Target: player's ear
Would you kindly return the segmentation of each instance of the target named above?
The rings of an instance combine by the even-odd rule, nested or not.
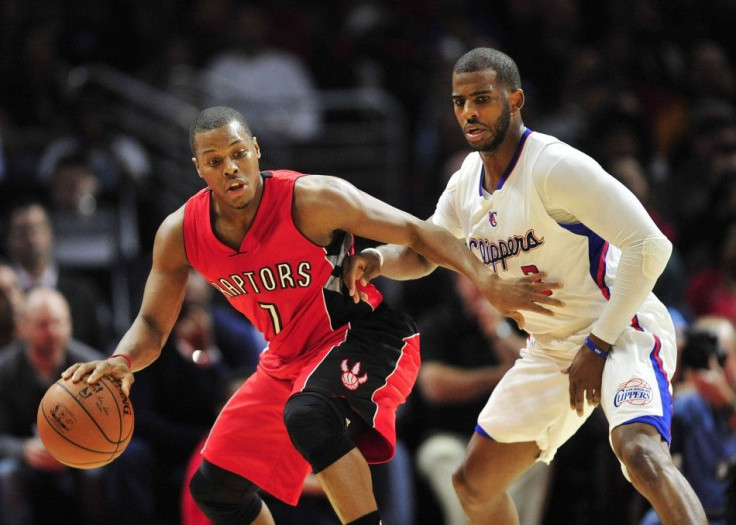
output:
[[[198,160],[195,158],[197,157],[192,157],[191,159],[194,165],[196,170],[199,177],[202,178],[202,176],[199,167]]]
[[[261,158],[261,154],[259,145],[255,136],[254,135],[252,139],[253,145],[253,147],[256,152],[256,155],[259,160]]]
[[[512,111],[516,111],[520,110],[523,106],[525,101],[525,97],[523,89],[516,89],[511,92],[510,97],[510,105]]]

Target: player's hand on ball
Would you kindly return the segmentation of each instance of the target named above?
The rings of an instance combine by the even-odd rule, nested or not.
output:
[[[61,378],[70,380],[75,383],[83,379],[88,383],[94,383],[104,376],[109,376],[120,380],[122,390],[126,396],[130,396],[130,389],[134,381],[134,376],[125,359],[121,357],[113,357],[103,360],[97,360],[84,363],[75,363],[62,373]]]

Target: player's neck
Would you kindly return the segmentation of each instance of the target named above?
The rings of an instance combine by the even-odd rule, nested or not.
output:
[[[489,193],[493,193],[513,160],[526,127],[521,123],[516,124],[512,123],[503,141],[495,150],[488,152],[480,152],[484,167],[484,187]]]

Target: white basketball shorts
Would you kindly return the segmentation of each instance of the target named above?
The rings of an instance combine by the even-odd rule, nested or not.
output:
[[[520,357],[495,388],[489,400],[479,416],[476,431],[499,442],[536,442],[542,452],[537,460],[549,463],[559,447],[569,439],[585,421],[594,408],[585,403],[582,418],[570,406],[568,376],[562,373],[580,348],[586,335],[579,334],[546,349],[530,336]],[[607,359],[602,378],[601,405],[609,424],[609,431],[624,423],[643,422],[653,425],[669,444],[671,438],[672,388],[670,381],[676,367],[676,346],[674,328],[666,309],[654,307],[639,314],[616,341]]]

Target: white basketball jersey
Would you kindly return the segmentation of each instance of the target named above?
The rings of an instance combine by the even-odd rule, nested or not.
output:
[[[475,152],[468,155],[459,171],[454,174],[439,200],[433,221],[465,241],[474,254],[503,279],[511,279],[546,271],[548,279],[563,283],[564,288],[554,291],[554,296],[565,303],[561,308],[550,307],[555,313],[554,318],[522,310],[525,321],[524,329],[546,347],[556,347],[555,342],[579,334],[582,338],[590,334],[590,327],[600,315],[610,296],[621,252],[581,223],[561,224],[550,216],[537,189],[546,182],[541,178],[553,168],[559,159],[571,156],[585,157],[587,164],[593,161],[581,152],[550,136],[526,130],[511,162],[495,191],[491,195],[483,189],[483,166],[480,154]],[[650,294],[644,305],[657,300]],[[586,198],[582,187],[579,198]]]

